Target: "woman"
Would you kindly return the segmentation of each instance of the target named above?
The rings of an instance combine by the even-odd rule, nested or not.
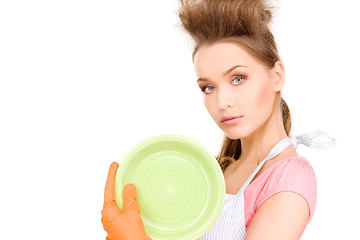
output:
[[[274,38],[268,26],[272,15],[264,0],[205,0],[199,1],[181,0],[179,15],[183,28],[195,41],[195,47],[192,56],[197,76],[197,83],[204,95],[204,104],[216,124],[223,130],[225,137],[217,159],[223,171],[226,187],[226,198],[222,212],[216,224],[200,239],[288,239],[299,239],[315,212],[317,192],[315,173],[307,160],[297,154],[295,149],[299,141],[290,137],[291,121],[289,108],[280,95],[285,81],[284,67],[279,56]],[[102,221],[105,229],[108,233],[107,239],[151,239],[146,233],[139,212],[139,207],[136,201],[136,188],[131,183],[124,188],[124,213],[117,208],[114,199],[114,181],[117,163],[113,163],[110,168],[106,187]]]

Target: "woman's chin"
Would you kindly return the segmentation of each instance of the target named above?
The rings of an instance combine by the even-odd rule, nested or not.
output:
[[[247,136],[248,135],[246,135],[242,133],[236,132],[238,133],[230,132],[224,132],[227,137],[233,140],[235,140],[243,138]]]
[[[249,127],[239,126],[228,126],[218,125],[227,137],[233,140],[235,140],[245,138],[251,134],[251,130]]]

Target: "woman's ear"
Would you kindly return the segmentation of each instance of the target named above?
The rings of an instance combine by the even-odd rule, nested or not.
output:
[[[285,82],[285,70],[283,65],[280,61],[276,61],[272,70],[273,75],[272,73],[274,87],[274,91],[276,92],[281,91],[281,90],[284,86]]]

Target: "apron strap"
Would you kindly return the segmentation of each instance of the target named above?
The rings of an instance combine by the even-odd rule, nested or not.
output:
[[[322,131],[318,130],[319,131],[308,132],[297,136],[291,137],[286,137],[276,144],[271,150],[267,157],[263,160],[260,163],[254,171],[243,185],[238,193],[238,194],[243,193],[246,188],[267,160],[271,159],[281,153],[284,149],[290,145],[293,145],[295,149],[300,144],[302,144],[312,148],[332,148],[336,146],[336,140],[328,135]],[[318,140],[313,139],[322,135],[323,135],[331,139],[330,141]]]
[[[316,131],[308,132],[295,136],[291,136],[290,138],[292,141],[295,148],[300,144],[302,144],[312,148],[321,148],[323,149],[328,148],[332,148],[336,147],[337,143],[336,139],[335,139],[331,137],[326,133],[322,131],[318,130]],[[317,139],[319,140],[313,139],[322,135],[325,136],[330,140],[323,140]]]
[[[279,142],[273,147],[268,155],[265,159],[261,161],[257,167],[243,185],[238,193],[243,193],[251,181],[261,168],[267,160],[268,160],[276,156],[282,152],[285,148],[294,143],[292,141],[289,137],[286,137]]]

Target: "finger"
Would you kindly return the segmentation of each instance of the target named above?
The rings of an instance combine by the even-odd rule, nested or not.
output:
[[[105,187],[104,198],[104,203],[103,207],[104,207],[115,200],[114,194],[115,182],[115,178],[117,169],[119,165],[115,162],[113,162],[110,166],[106,183]]]
[[[137,196],[137,192],[135,186],[132,184],[127,184],[124,189],[123,199],[124,205],[124,212],[126,211],[130,211],[135,212],[138,214],[140,213],[140,209],[138,204],[136,201]]]
[[[106,240],[113,240],[115,239],[111,237],[109,233],[106,238]]]

